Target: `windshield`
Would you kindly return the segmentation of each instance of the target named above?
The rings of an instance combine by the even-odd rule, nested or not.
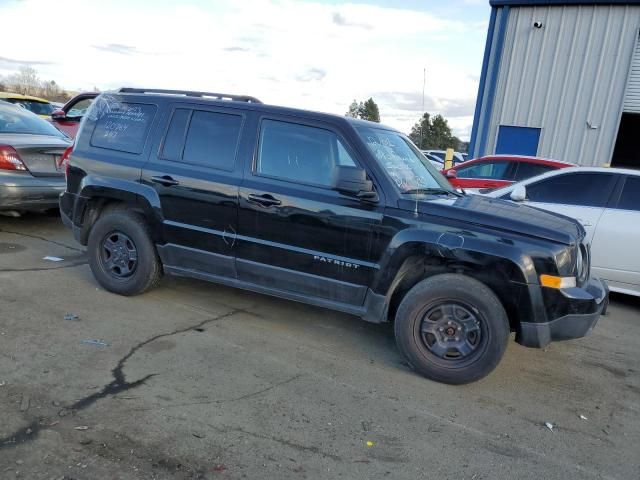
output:
[[[41,115],[50,115],[55,109],[53,105],[49,103],[40,102],[31,100],[21,99],[7,99],[8,102],[16,104],[22,106],[28,110],[36,114]]]
[[[384,169],[402,193],[417,193],[428,190],[443,190],[452,191],[452,187],[448,182],[404,135],[397,132],[374,127],[357,126],[356,129],[360,136],[376,159]]]
[[[23,108],[2,102],[0,102],[0,133],[49,135],[63,138],[67,137],[48,122]]]

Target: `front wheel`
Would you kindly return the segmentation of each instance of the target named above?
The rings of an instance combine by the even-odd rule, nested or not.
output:
[[[443,274],[431,277],[416,284],[404,297],[397,311],[395,322],[395,337],[399,349],[414,369],[426,377],[440,382],[452,384],[464,384],[478,380],[489,374],[498,364],[505,351],[510,331],[507,315],[501,303],[492,290],[482,283],[465,275],[455,274]]]

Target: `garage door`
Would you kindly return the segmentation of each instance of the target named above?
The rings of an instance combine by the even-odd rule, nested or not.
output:
[[[625,93],[623,111],[629,113],[640,113],[640,37],[637,37],[630,71],[627,86]]]

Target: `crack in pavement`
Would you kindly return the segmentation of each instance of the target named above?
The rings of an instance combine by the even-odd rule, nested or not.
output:
[[[70,246],[41,236],[14,231],[0,228],[0,233],[6,233],[24,237],[36,239],[49,243],[66,248],[72,250],[80,252],[84,252],[84,250],[79,248]]]
[[[246,430],[240,427],[224,426],[218,426],[210,424],[206,424],[218,433],[227,434],[231,432],[240,433],[256,438],[273,441],[280,444],[301,452],[305,452],[322,455],[324,457],[329,458],[337,462],[341,462],[345,459],[339,455],[333,454],[322,450],[318,447],[301,444],[287,439],[275,436],[262,434]]]
[[[103,387],[100,391],[76,401],[66,409],[72,411],[76,411],[85,409],[101,399],[138,387],[157,374],[149,374],[133,382],[128,382],[123,371],[126,362],[139,350],[150,343],[162,338],[179,334],[201,327],[211,322],[223,320],[241,311],[240,309],[234,309],[222,315],[204,320],[196,324],[166,333],[156,335],[131,347],[128,353],[120,359],[112,370],[113,381]],[[0,450],[11,448],[36,439],[40,431],[48,429],[51,425],[41,425],[36,418],[26,426],[0,439]]]
[[[132,409],[135,411],[146,411],[179,407],[204,405],[213,404],[220,404],[248,399],[262,394],[280,386],[293,382],[303,376],[303,374],[297,374],[289,378],[280,382],[274,383],[260,390],[229,399],[219,399],[205,400],[197,402],[189,402],[154,406],[145,408]]]

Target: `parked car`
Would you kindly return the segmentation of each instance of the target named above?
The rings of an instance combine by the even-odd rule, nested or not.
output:
[[[424,150],[423,153],[426,153],[441,160],[442,164],[444,165],[446,154],[446,150]],[[466,159],[465,154],[458,152],[453,152],[453,164],[463,163]]]
[[[75,138],[81,120],[87,110],[93,101],[100,93],[94,92],[86,92],[77,95],[67,102],[63,107],[52,112],[50,120],[53,125],[71,138]]]
[[[54,110],[53,105],[48,100],[34,96],[24,95],[18,93],[0,92],[0,100],[20,106],[44,118],[48,118]]]
[[[608,300],[606,287],[590,273],[583,228],[574,220],[514,203],[456,192],[439,172],[424,163],[422,154],[404,134],[379,124],[339,116],[260,104],[254,97],[145,89],[123,89],[95,100],[80,129],[68,161],[67,189],[60,199],[61,216],[78,242],[87,246],[90,267],[100,286],[119,295],[136,295],[153,288],[165,273],[197,278],[349,313],[375,323],[393,321],[397,345],[412,367],[429,378],[448,383],[468,383],[487,375],[500,362],[512,329],[519,344],[541,348],[551,341],[580,337],[591,331]]]
[[[71,143],[68,138],[49,123],[23,108],[0,100],[0,211],[22,212],[30,210],[45,210],[57,207],[59,194],[65,189],[64,173],[59,164],[62,156]]]
[[[444,170],[445,164],[444,157],[445,156],[441,157],[432,153],[428,150],[421,150],[421,152],[424,156],[434,167],[440,171]],[[457,165],[463,161],[458,157],[454,156],[453,161],[453,165]]]
[[[612,168],[580,167],[554,171],[489,193],[491,197],[516,200],[521,203],[562,214],[580,221],[586,230],[586,240],[591,244],[592,272],[606,281],[612,291],[633,295],[640,296],[640,255],[637,250],[640,243],[640,171]]]
[[[504,187],[512,183],[532,177],[552,170],[576,166],[571,163],[534,157],[506,155],[492,155],[470,160],[443,172],[453,186],[469,190],[491,189]]]

